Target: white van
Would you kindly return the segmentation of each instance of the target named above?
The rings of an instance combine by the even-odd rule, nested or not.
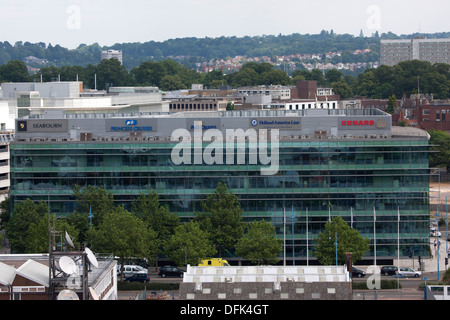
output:
[[[148,269],[141,267],[143,266],[135,265],[124,265],[123,274],[124,278],[126,278],[134,274],[141,273],[149,274],[148,273]],[[117,267],[117,273],[119,277],[121,273],[121,267],[119,264]]]

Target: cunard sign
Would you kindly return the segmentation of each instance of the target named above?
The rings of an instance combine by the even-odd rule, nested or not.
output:
[[[339,125],[339,129],[343,130],[354,129],[384,129],[388,128],[388,124],[384,118],[376,119],[363,119],[359,118],[361,119],[350,119],[340,120]]]

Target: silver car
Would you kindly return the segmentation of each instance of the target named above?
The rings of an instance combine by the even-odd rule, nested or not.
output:
[[[400,268],[398,271],[398,275],[405,277],[421,277],[422,275],[421,271],[417,271],[411,268]]]

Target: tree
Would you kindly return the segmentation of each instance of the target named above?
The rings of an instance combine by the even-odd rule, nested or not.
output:
[[[355,88],[354,92],[358,95],[367,96],[365,97],[370,97],[374,94],[376,85],[373,69],[369,69],[364,72],[358,75],[357,79],[355,83]]]
[[[95,70],[97,77],[97,89],[107,89],[111,86],[126,86],[131,84],[131,79],[130,75],[124,66],[116,59],[112,58],[113,59],[104,59],[96,66]]]
[[[254,70],[250,68],[244,68],[239,71],[239,72],[228,75],[227,80],[233,87],[251,86],[260,84],[259,83],[259,74]]]
[[[450,169],[450,135],[444,131],[431,129],[427,131],[430,135],[429,146],[430,144],[430,152],[429,167],[446,167],[448,172]]]
[[[200,229],[200,225],[194,221],[182,224],[177,227],[175,233],[166,243],[164,249],[166,255],[178,265],[188,265],[186,264],[198,265],[201,260],[213,256],[217,251],[213,244],[209,239],[208,233]]]
[[[64,236],[65,232],[76,238],[78,231],[72,226],[63,218],[57,218],[55,214],[50,214],[50,218],[47,213],[42,217],[35,223],[31,224],[27,232],[27,252],[34,253],[41,253],[48,252],[49,246],[49,227],[54,229],[55,235],[56,235],[55,240],[56,241],[55,245],[59,245],[64,246],[65,244],[60,242],[63,238],[57,236],[60,235]]]
[[[243,212],[237,197],[232,193],[228,191],[226,184],[219,182],[215,192],[207,197],[206,201],[203,200],[201,204],[203,211],[199,213],[195,213],[195,220],[199,223],[201,228],[208,233],[213,243],[217,246],[219,253],[219,257],[222,257],[222,253],[223,249],[233,247],[243,234],[242,217]]]
[[[164,91],[172,91],[182,89],[184,89],[184,86],[179,76],[177,75],[165,75],[161,80],[160,85],[160,89]]]
[[[156,232],[150,229],[138,218],[126,210],[121,206],[117,206],[114,211],[106,213],[102,221],[97,228],[92,231],[93,247],[95,251],[100,252],[111,253],[115,256],[118,256],[122,267],[125,259],[135,257],[142,258],[146,258],[153,262],[159,247],[159,243],[156,238]]]
[[[325,75],[325,77],[328,83],[338,82],[339,81],[343,80],[344,74],[336,69],[332,69],[328,71],[327,71]]]
[[[58,219],[53,215],[49,216],[47,203],[42,202],[36,203],[29,199],[26,199],[16,205],[9,221],[5,225],[6,235],[11,245],[12,251],[19,253],[41,253],[48,252],[49,244],[49,224],[57,231],[62,232],[66,231],[70,234],[76,236],[78,232],[66,222],[65,219]]]
[[[292,81],[289,77],[284,71],[277,69],[272,69],[270,70],[265,72],[260,75],[260,84],[267,85],[290,85]]]
[[[81,187],[77,185],[73,188],[73,193],[76,199],[78,206],[73,213],[68,215],[67,220],[69,224],[77,229],[78,231],[77,241],[81,243],[87,243],[90,241],[89,232],[92,223],[92,227],[97,227],[102,221],[105,214],[114,211],[115,206],[113,196],[111,192],[107,192],[103,187],[97,187],[93,186]],[[92,212],[92,218],[89,217]]]
[[[330,85],[333,89],[333,91],[335,94],[339,94],[341,99],[346,99],[351,98],[354,96],[351,88],[345,81],[341,80],[339,80],[339,81],[331,83]]]
[[[164,77],[165,73],[163,66],[161,64],[149,61],[144,62],[138,67],[133,68],[131,71],[135,78],[136,82],[142,85],[160,86],[160,80]]]
[[[10,199],[11,198],[7,197],[1,202],[0,203],[0,230],[6,229],[5,228],[6,224],[10,219]]]
[[[337,237],[338,264],[341,264],[345,262],[345,252],[352,252],[353,260],[355,261],[360,259],[370,248],[370,239],[366,238],[363,238],[357,230],[353,229],[345,222],[343,218],[338,216],[333,218],[325,224],[325,228],[323,232],[320,233],[316,239],[315,249],[316,249],[315,255],[321,264],[326,265],[331,265],[336,263],[336,253],[335,238]]]
[[[77,185],[73,188],[73,193],[77,201],[78,207],[75,212],[82,213],[88,215],[91,211],[93,215],[92,222],[95,227],[100,223],[106,213],[113,211],[114,207],[115,207],[114,202],[113,193],[106,191],[102,186],[98,187],[89,185],[86,187],[81,187]]]
[[[30,249],[29,244],[30,240],[30,230],[34,228],[35,225],[39,224],[41,219],[48,213],[48,206],[43,202],[35,203],[30,199],[26,199],[16,205],[10,219],[6,224],[5,230],[13,251],[20,253],[29,253]],[[48,251],[48,244],[47,249]]]
[[[282,240],[276,238],[276,234],[275,227],[269,223],[263,220],[259,221],[254,221],[247,226],[247,231],[244,235],[238,242],[236,246],[236,254],[246,259],[250,259],[254,263],[258,265],[269,263],[276,263],[278,260],[277,256],[282,251]]]
[[[176,228],[179,224],[179,219],[178,215],[170,212],[167,206],[160,205],[158,194],[154,191],[151,191],[147,194],[140,194],[140,196],[132,202],[131,211],[134,215],[146,223],[148,227],[157,233],[158,240],[163,244],[174,234]]]
[[[29,75],[28,70],[24,62],[17,60],[12,60],[5,64],[0,66],[0,79],[5,82],[26,82],[30,80],[30,76]]]
[[[397,105],[397,100],[394,94],[389,97],[388,104],[386,110],[386,112],[390,114],[394,113],[394,111]]]

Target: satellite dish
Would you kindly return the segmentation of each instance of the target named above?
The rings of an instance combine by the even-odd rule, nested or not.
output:
[[[68,233],[67,232],[66,230],[65,238],[67,242],[71,247],[75,248],[75,247]]]
[[[79,298],[77,294],[74,291],[65,289],[60,292],[57,297],[57,300],[79,300]]]
[[[85,250],[86,255],[87,253],[87,257],[89,261],[93,266],[97,268],[98,267],[98,263],[96,258],[95,256],[90,249],[86,247]]]
[[[59,260],[59,265],[62,271],[70,275],[78,273],[78,269],[75,262],[69,257],[67,256],[62,256]]]

